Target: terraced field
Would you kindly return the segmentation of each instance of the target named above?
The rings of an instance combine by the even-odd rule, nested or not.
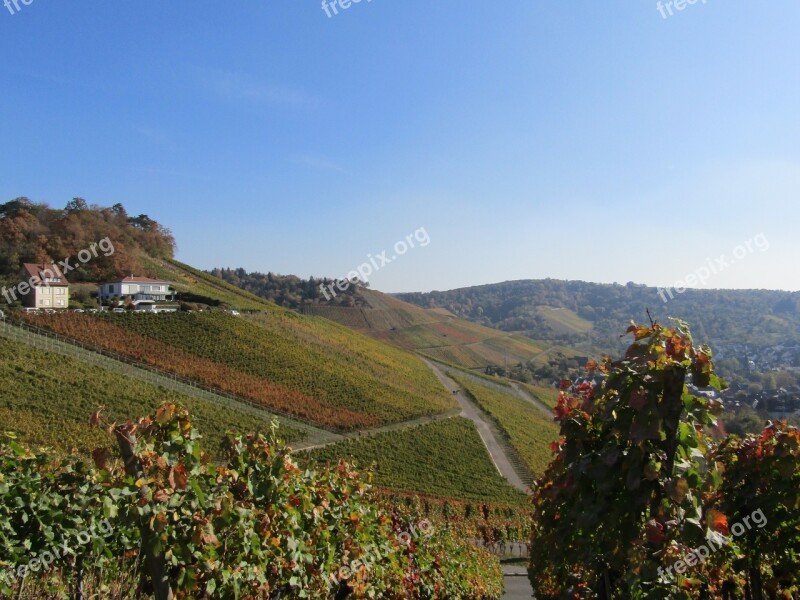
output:
[[[526,496],[513,488],[498,474],[473,424],[468,419],[454,418],[409,429],[356,439],[352,439],[309,452],[311,461],[337,461],[342,458],[351,458],[364,467],[376,463],[375,483],[381,487],[413,491],[436,496],[525,504]]]
[[[373,290],[363,289],[359,293],[368,306],[351,308],[322,305],[312,305],[303,309],[306,314],[321,316],[366,334],[373,338],[400,348],[412,351],[441,362],[467,369],[481,369],[491,365],[511,365],[530,360],[545,351],[544,347],[523,336],[502,332],[454,317],[448,311],[424,309],[407,303],[399,299]]]
[[[510,392],[506,394],[476,382],[471,378],[461,376],[456,372],[450,372],[449,375],[460,384],[507,435],[509,441],[533,474],[541,475],[551,460],[552,456],[549,445],[559,437],[559,428],[552,420],[545,417],[539,409]]]
[[[270,429],[270,419],[256,417],[252,411],[228,407],[221,409],[215,404],[186,396],[131,378],[98,368],[94,365],[59,354],[46,351],[0,337],[0,379],[3,383],[3,393],[0,397],[0,431],[18,431],[28,444],[49,446],[66,452],[74,448],[87,453],[96,447],[113,445],[113,440],[104,429],[89,429],[89,418],[99,405],[106,405],[105,416],[112,421],[133,419],[152,411],[164,401],[176,402],[190,409],[196,422],[202,429],[209,448],[218,449],[226,431],[253,431]],[[290,441],[300,440],[301,434],[297,431],[282,427],[280,436]]]
[[[250,317],[236,317],[220,312],[162,314],[156,315],[109,314],[98,317],[80,314],[28,315],[26,321],[55,332],[257,402],[267,407],[334,430],[351,430],[397,422],[448,411],[456,403],[417,356],[383,345],[324,319],[313,319],[276,307]]]

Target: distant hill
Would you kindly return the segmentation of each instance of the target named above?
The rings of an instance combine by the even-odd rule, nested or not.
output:
[[[464,288],[441,292],[397,294],[397,298],[427,309],[442,309],[475,322],[509,332],[521,333],[536,339],[565,344],[580,344],[615,351],[622,345],[619,335],[631,320],[646,321],[648,308],[654,319],[664,322],[670,317],[681,318],[690,324],[697,339],[724,344],[744,343],[759,346],[800,343],[800,292],[756,290],[687,290],[682,294],[672,291],[672,297],[656,288],[630,283],[626,285],[604,284],[547,279],[543,280],[522,280]]]

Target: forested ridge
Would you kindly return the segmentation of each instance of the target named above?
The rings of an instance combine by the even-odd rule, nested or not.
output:
[[[446,308],[455,314],[501,330],[525,333],[535,339],[545,339],[572,344],[590,341],[596,346],[618,348],[620,344],[618,331],[633,319],[643,319],[648,308],[656,318],[676,317],[691,322],[698,334],[713,342],[769,345],[800,342],[800,292],[765,290],[711,290],[689,289],[680,294],[675,290],[659,293],[659,288],[631,283],[624,285],[545,279],[512,281],[445,291],[399,294],[399,298],[426,308]],[[579,321],[572,326],[567,319],[557,319],[560,315],[543,312],[542,307],[572,311]]]

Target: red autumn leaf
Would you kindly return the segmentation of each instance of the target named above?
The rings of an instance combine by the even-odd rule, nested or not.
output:
[[[560,397],[557,405],[554,409],[554,412],[556,420],[561,420],[567,418],[571,413],[571,409],[568,404],[567,398],[564,396]]]

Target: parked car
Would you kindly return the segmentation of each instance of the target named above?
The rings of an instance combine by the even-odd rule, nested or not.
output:
[[[113,313],[122,314],[126,313],[126,310],[122,308],[114,308],[112,311]]]
[[[83,313],[86,312],[82,309],[73,309],[73,312],[76,313]]]
[[[38,313],[40,309],[36,308],[32,308],[28,307],[23,309],[23,312],[27,314]]]

